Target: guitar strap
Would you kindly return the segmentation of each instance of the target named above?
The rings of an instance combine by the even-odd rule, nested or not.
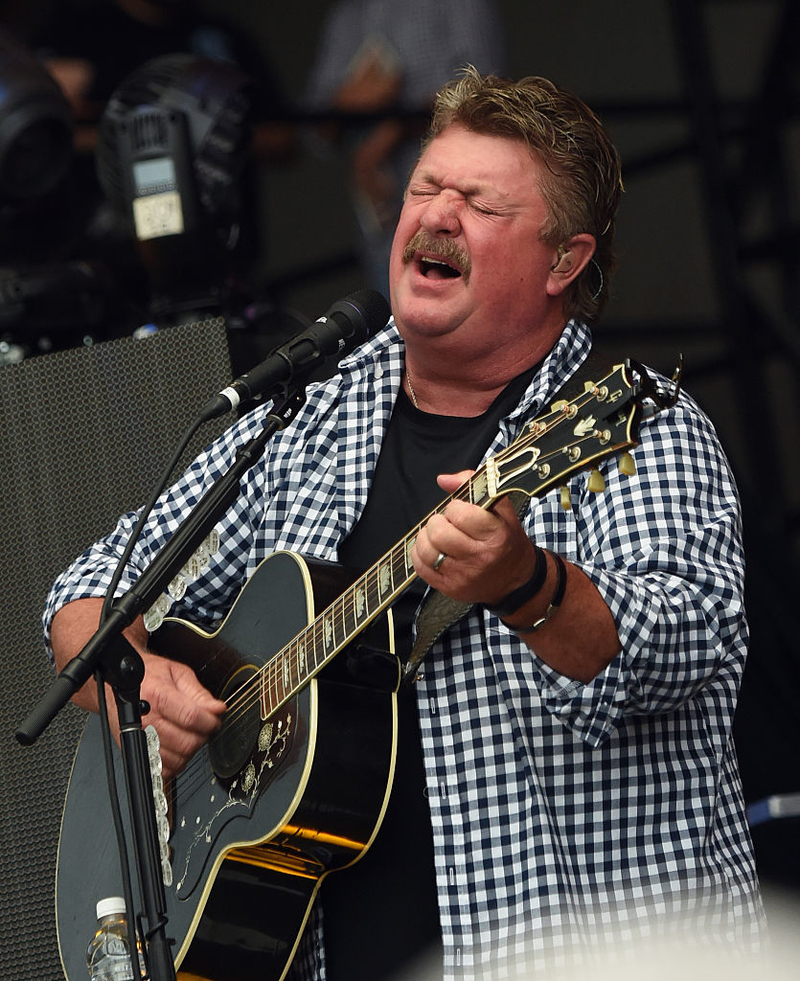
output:
[[[418,616],[416,637],[410,656],[403,670],[403,684],[410,684],[415,680],[421,663],[437,639],[451,626],[466,615],[476,605],[455,600],[433,589],[427,593]],[[571,401],[584,391],[585,382],[601,378],[608,373],[613,364],[608,357],[593,347],[589,355],[579,368],[552,397],[551,403],[563,399]],[[507,495],[518,516],[522,515],[529,505],[530,497],[522,491],[514,491]]]

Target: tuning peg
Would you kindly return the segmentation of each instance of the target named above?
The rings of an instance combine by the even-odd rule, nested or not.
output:
[[[595,469],[591,471],[588,482],[588,490],[595,493],[600,493],[604,491],[606,486],[605,481],[599,470]]]
[[[630,477],[636,473],[636,468],[634,460],[629,452],[624,452],[619,459],[619,469],[622,474]]]
[[[593,391],[595,387],[595,383],[589,379],[584,382],[584,393],[588,393]]]
[[[552,403],[550,407],[550,412],[558,412],[562,410],[569,404],[568,400],[564,399],[560,399]]]
[[[572,511],[572,506],[571,495],[569,489],[566,485],[562,485],[560,489],[560,501],[562,508],[566,511]]]

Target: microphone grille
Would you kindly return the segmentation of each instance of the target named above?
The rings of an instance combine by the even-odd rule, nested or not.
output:
[[[342,299],[333,307],[334,311],[337,307],[351,319],[354,325],[354,331],[360,343],[385,326],[391,315],[389,303],[379,291],[371,289],[363,289],[355,292]]]

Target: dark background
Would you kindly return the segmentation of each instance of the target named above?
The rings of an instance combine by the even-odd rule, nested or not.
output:
[[[633,3],[572,0],[568,3],[497,0],[507,35],[510,75],[544,74],[576,92],[600,113],[622,154],[626,185],[618,231],[620,267],[613,284],[611,302],[598,333],[615,355],[633,356],[670,374],[681,351],[686,361],[685,385],[713,418],[732,461],[743,497],[748,556],[748,606],[754,635],[737,724],[737,739],[748,800],[800,791],[800,628],[797,597],[800,559],[800,468],[798,464],[800,343],[799,96],[800,5],[792,2],[645,0]],[[265,164],[261,171],[264,248],[257,265],[256,289],[313,320],[337,298],[363,285],[353,253],[353,229],[343,158],[323,160],[301,150],[289,164]],[[247,0],[203,0],[200,8],[223,15],[246,29],[267,58],[290,101],[298,106],[328,4],[322,0],[285,4]],[[798,817],[754,827],[764,879],[797,887],[800,877]],[[13,1],[0,8],[21,36],[34,32],[54,3]]]

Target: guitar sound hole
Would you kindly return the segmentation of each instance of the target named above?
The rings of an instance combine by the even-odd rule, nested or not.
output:
[[[212,768],[218,777],[225,780],[234,777],[246,764],[257,747],[257,741],[262,724],[259,701],[252,686],[248,694],[242,694],[247,688],[247,684],[259,671],[254,665],[247,665],[235,673],[228,681],[218,696],[230,704],[220,729],[209,742],[209,755]]]

